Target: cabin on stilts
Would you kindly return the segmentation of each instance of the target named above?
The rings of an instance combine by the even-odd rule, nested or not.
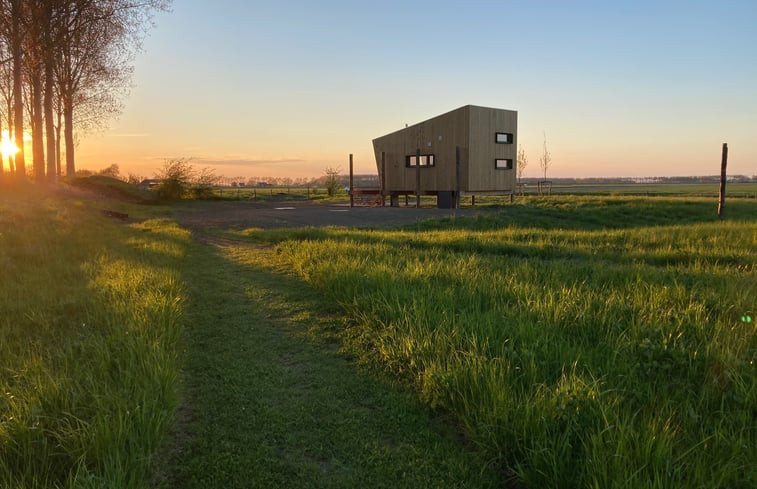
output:
[[[467,105],[449,112],[399,130],[373,140],[373,144],[382,196],[389,195],[391,206],[399,206],[399,196],[415,195],[418,207],[421,195],[437,195],[437,206],[441,208],[453,208],[459,206],[461,196],[492,195],[513,195],[516,186],[517,144],[517,111]]]

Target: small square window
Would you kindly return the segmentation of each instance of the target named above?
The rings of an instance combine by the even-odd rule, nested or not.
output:
[[[496,133],[495,134],[495,142],[498,144],[512,144],[513,142],[513,134],[511,133],[506,133],[498,132]]]
[[[513,167],[513,159],[495,159],[495,169],[502,169],[511,170]]]

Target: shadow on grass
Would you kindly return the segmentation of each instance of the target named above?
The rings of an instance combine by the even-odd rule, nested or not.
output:
[[[188,289],[186,346],[185,401],[173,450],[163,474],[162,487],[319,487],[494,487],[496,475],[486,468],[447,426],[434,418],[409,393],[359,369],[338,351],[333,311],[326,310],[307,285],[271,271],[265,257],[269,251],[252,248],[221,248],[198,244],[192,247],[183,279]]]

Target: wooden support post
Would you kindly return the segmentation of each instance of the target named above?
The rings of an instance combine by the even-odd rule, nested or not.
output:
[[[381,177],[380,181],[381,189],[380,188],[381,196],[381,207],[385,206],[386,186],[386,182],[385,159],[385,152],[382,151],[381,156]]]
[[[460,208],[460,193],[461,189],[460,180],[460,147],[456,145],[456,158],[455,169],[456,173],[455,180],[455,208]]]
[[[728,152],[728,148],[726,143],[723,143],[722,148],[721,168],[720,187],[719,192],[718,213],[718,217],[721,221],[723,218],[725,201],[726,183],[726,171]]]
[[[349,154],[349,187],[350,203],[350,207],[354,207],[353,181],[353,154]]]
[[[415,187],[416,199],[416,208],[421,208],[420,183],[420,149],[417,149],[416,154],[416,183]]]
[[[475,206],[475,195],[471,195],[471,204],[474,208]]]

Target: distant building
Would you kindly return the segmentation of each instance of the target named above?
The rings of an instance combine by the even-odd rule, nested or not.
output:
[[[143,179],[138,185],[139,188],[146,189],[152,188],[156,187],[162,183],[162,179]]]
[[[436,195],[440,207],[452,207],[461,195],[475,195],[511,194],[516,186],[517,146],[517,111],[467,105],[452,111],[374,139],[373,144],[382,192],[390,196],[391,205],[398,205],[398,196],[403,195]],[[459,169],[457,155],[459,149]]]

